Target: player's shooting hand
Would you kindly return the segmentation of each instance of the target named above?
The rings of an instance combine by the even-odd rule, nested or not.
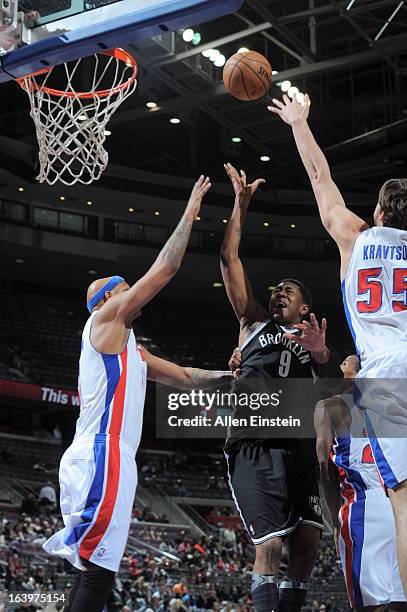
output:
[[[241,352],[239,348],[235,348],[231,357],[228,364],[231,371],[234,379],[238,378],[241,372],[240,366],[241,364]]]
[[[228,163],[223,165],[225,170],[232,183],[236,198],[240,199],[238,201],[247,205],[259,187],[261,185],[265,183],[265,179],[258,179],[253,182],[248,184],[245,172],[241,169],[240,174],[232,164]]]
[[[304,96],[304,104],[300,103],[295,95],[292,100],[285,94],[283,96],[284,103],[277,99],[272,99],[273,105],[267,106],[268,110],[280,116],[281,119],[290,126],[307,120],[309,114],[310,104],[311,103],[308,94]]]
[[[194,214],[194,218],[198,215],[201,207],[203,197],[204,197],[211,187],[210,177],[205,178],[204,175],[201,175],[195,184],[192,190],[191,195],[189,199],[187,208],[191,210]]]
[[[304,321],[300,323],[292,326],[301,331],[301,337],[295,334],[287,333],[283,334],[285,338],[295,341],[308,351],[317,354],[323,354],[327,351],[325,340],[327,326],[327,322],[325,318],[323,318],[320,326],[316,318],[315,314],[311,313],[310,318],[310,322]]]

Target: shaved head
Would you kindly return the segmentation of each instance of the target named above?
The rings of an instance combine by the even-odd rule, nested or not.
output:
[[[360,370],[360,362],[358,356],[353,354],[347,357],[342,363],[340,367],[344,375],[344,378],[355,378]]]
[[[95,280],[88,288],[87,293],[86,303],[88,303],[91,298],[111,279],[114,278],[111,276]]]
[[[129,285],[121,277],[115,276],[111,276],[98,279],[92,282],[87,291],[86,302],[89,310],[93,310],[94,308],[98,308],[101,303],[103,304],[106,300],[116,294],[128,289]],[[92,298],[97,300],[99,297],[99,302],[88,305]],[[100,292],[100,296],[96,295]]]

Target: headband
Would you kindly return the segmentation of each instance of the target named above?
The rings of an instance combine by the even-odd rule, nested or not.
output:
[[[114,276],[104,285],[91,297],[87,303],[88,312],[92,312],[94,308],[104,297],[106,292],[112,290],[119,284],[126,281],[120,276]]]

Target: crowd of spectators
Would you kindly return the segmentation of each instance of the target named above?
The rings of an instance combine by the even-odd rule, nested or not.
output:
[[[245,612],[252,609],[250,597],[250,577],[254,555],[252,546],[234,509],[230,506],[202,507],[202,515],[213,525],[206,536],[195,538],[189,530],[172,525],[168,516],[138,503],[133,508],[131,534],[137,538],[137,545],[130,539],[109,605],[109,612],[164,612],[217,610],[223,612]],[[46,473],[36,492],[26,496],[18,513],[0,516],[0,589],[23,591],[65,589],[67,593],[74,578],[72,567],[61,560],[50,560],[42,551],[41,544],[53,533],[63,527],[57,504],[58,492],[47,474],[54,468],[44,464],[36,468]],[[178,477],[189,494],[187,474],[195,476],[199,473],[211,488],[211,475],[223,482],[223,466],[220,458],[206,456],[204,462],[201,456],[182,453],[162,454],[141,451],[138,461],[145,482],[154,482],[156,477],[162,474],[175,481]],[[333,546],[322,540],[318,560],[313,574],[312,589],[308,598],[307,612],[342,612],[346,610],[342,572]],[[281,571],[285,571],[287,559],[284,555]]]
[[[180,531],[171,536],[158,527],[150,526],[146,527],[145,540],[153,544],[157,550],[152,553],[148,549],[128,551],[124,554],[121,570],[117,577],[108,608],[109,612],[147,612],[215,610],[222,612],[246,612],[252,609],[249,593],[253,558],[251,544],[242,529],[235,530],[232,538],[227,538],[222,530],[218,534],[195,538],[185,531]],[[63,527],[57,509],[48,510],[48,514],[31,516],[21,512],[13,517],[0,514],[0,586],[8,591],[21,591],[25,592],[61,590],[67,594],[74,577],[72,569],[61,561],[37,563],[42,543],[55,531]],[[333,546],[322,541],[318,560],[313,575],[313,582],[318,588],[318,598],[309,600],[308,611],[343,612],[348,608],[336,604],[334,595],[329,596],[332,579],[341,577],[341,570]],[[133,522],[140,523],[142,514],[136,507]],[[59,578],[64,575],[62,588]],[[147,515],[151,519],[150,510],[146,508]],[[144,536],[141,530],[137,537]]]
[[[140,484],[152,489],[157,487],[169,495],[177,497],[222,497],[229,498],[229,492],[224,475],[224,462],[220,457],[197,453],[174,452],[170,454],[147,453],[139,452],[138,459]]]

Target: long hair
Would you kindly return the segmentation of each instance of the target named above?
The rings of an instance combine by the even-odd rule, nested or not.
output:
[[[384,226],[403,230],[407,230],[407,179],[402,178],[400,179],[391,179],[385,182],[379,193],[379,198],[378,202],[384,214],[383,221]]]

